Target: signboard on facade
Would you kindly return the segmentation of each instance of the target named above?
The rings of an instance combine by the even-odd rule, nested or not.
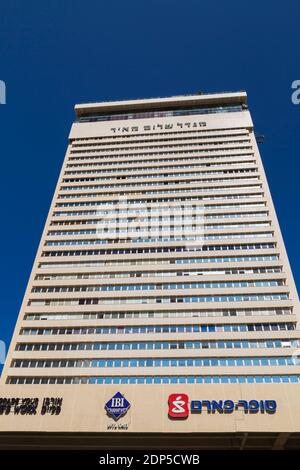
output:
[[[188,394],[180,393],[175,394],[170,394],[168,400],[168,416],[172,419],[186,419],[190,413],[196,413],[200,414],[204,412],[211,414],[218,413],[222,413],[226,414],[241,410],[245,413],[266,413],[271,414],[276,412],[277,404],[275,400],[258,400],[254,399],[250,400],[242,400],[234,401],[229,399],[225,400],[189,400]]]
[[[107,412],[109,416],[110,416],[116,421],[121,417],[125,415],[130,407],[131,406],[128,400],[119,392],[117,392],[105,405],[105,409]]]

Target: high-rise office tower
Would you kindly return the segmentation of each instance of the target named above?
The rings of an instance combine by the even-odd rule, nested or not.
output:
[[[110,442],[132,445],[145,433],[145,445],[185,445],[193,432],[193,442],[196,447],[292,447],[298,443],[300,430],[299,301],[259,153],[245,91],[75,105],[76,120],[71,129],[68,147],[2,376],[0,428],[5,442],[17,442],[16,431],[31,432],[35,438],[54,444],[76,432],[82,435],[81,445],[106,445]],[[100,440],[93,441],[92,433],[98,433]]]

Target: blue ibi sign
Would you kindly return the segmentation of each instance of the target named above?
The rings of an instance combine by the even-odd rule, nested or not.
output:
[[[125,415],[130,407],[131,406],[127,399],[119,392],[117,392],[105,405],[105,409],[110,416],[114,418],[117,421],[120,417]]]

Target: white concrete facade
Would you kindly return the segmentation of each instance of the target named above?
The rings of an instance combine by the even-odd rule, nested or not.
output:
[[[58,395],[64,398],[60,416],[0,416],[1,432],[30,429],[35,432],[119,432],[108,427],[112,418],[106,417],[103,400],[119,391],[128,397],[132,407],[120,422],[132,417],[124,433],[145,432],[245,433],[250,432],[298,433],[300,367],[298,359],[299,335],[299,300],[256,141],[244,92],[75,105],[77,118],[71,129],[68,147],[21,309],[1,380],[0,398],[32,394],[38,397]],[[194,415],[185,420],[169,420],[167,413],[167,395],[186,391],[191,399],[222,400],[277,400],[277,413],[244,414],[241,410],[226,416],[221,413]],[[148,407],[154,393],[156,407]]]

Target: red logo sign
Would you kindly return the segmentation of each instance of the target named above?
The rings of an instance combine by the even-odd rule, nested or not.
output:
[[[169,407],[168,413],[169,417],[177,419],[187,418],[189,413],[188,404],[188,395],[184,394],[171,394],[168,399],[168,403]]]

